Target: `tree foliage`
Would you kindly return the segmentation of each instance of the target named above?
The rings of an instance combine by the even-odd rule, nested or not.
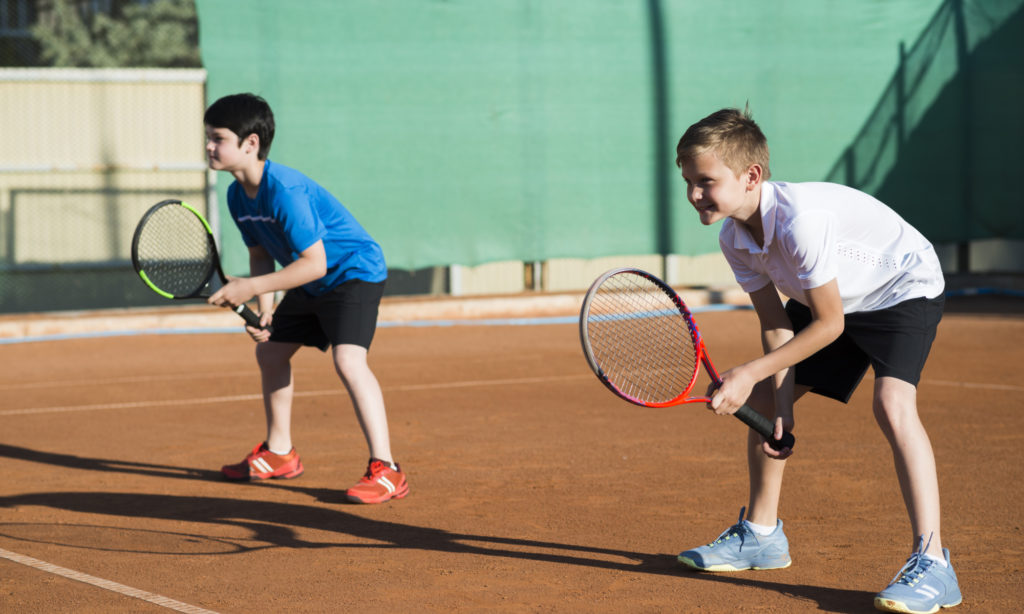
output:
[[[110,13],[97,12],[89,14],[77,0],[53,0],[48,12],[41,12],[39,22],[32,30],[41,47],[40,64],[61,67],[201,67],[198,45],[198,26],[194,0],[156,0],[146,3],[135,1],[112,1]]]

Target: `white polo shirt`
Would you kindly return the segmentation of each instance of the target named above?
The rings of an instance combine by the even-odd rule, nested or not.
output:
[[[912,298],[935,298],[944,290],[944,280],[939,260],[930,242],[889,207],[867,194],[839,184],[766,182],[762,185],[760,210],[764,233],[764,247],[759,247],[745,227],[731,218],[724,220],[719,237],[720,246],[740,286],[748,293],[761,289],[770,282],[786,296],[807,304],[805,291],[837,279],[844,313],[880,310]]]

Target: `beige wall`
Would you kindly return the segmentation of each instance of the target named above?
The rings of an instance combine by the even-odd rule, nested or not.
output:
[[[0,69],[0,261],[6,268],[55,263],[126,261],[134,225],[148,206],[169,196],[184,198],[205,209],[207,178],[203,149],[202,114],[205,108],[205,70],[100,69],[12,69]]]

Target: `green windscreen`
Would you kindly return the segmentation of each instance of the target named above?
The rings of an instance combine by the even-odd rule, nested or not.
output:
[[[263,95],[274,108],[278,128],[270,158],[304,172],[336,194],[383,247],[390,268],[413,269],[436,265],[651,253],[700,254],[717,250],[717,228],[701,227],[685,198],[684,186],[674,166],[674,144],[688,125],[722,106],[750,107],[772,145],[772,179],[793,181],[830,180],[857,183],[859,175],[840,172],[851,151],[867,151],[878,177],[902,174],[864,188],[891,194],[892,205],[925,231],[946,237],[966,231],[960,221],[964,192],[928,186],[928,202],[912,202],[917,169],[910,153],[928,158],[930,140],[912,141],[921,131],[964,121],[963,113],[991,113],[991,100],[964,110],[949,92],[966,73],[976,85],[998,49],[1011,46],[1015,60],[1001,59],[1001,80],[1021,88],[1020,0],[982,3],[909,0],[818,0],[705,2],[661,0],[610,1],[482,0],[476,3],[417,0],[364,1],[199,0],[200,44],[208,79],[208,100],[243,91]],[[956,36],[926,50],[931,81],[910,83],[896,106],[904,110],[914,87],[913,120],[905,122],[907,147],[895,151],[863,145],[864,136],[892,121],[891,112],[874,117],[914,48],[943,13],[958,10],[966,47],[958,56]],[[993,172],[987,164],[991,142],[979,136],[966,161],[945,159],[952,173]],[[222,224],[226,269],[245,271],[248,262],[234,227]],[[965,71],[962,63],[994,42],[1003,41]],[[936,210],[942,211],[942,229],[927,227]],[[218,178],[222,206],[228,175]],[[1005,115],[1016,113],[1004,98]],[[986,128],[976,116],[974,130]]]

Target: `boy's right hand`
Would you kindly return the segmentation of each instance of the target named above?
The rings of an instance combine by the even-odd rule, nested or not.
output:
[[[749,368],[744,364],[721,373],[721,383],[717,385],[711,384],[708,394],[710,401],[707,405],[710,410],[719,415],[727,415],[734,414],[740,407],[746,403],[752,392],[757,379],[749,376]]]

